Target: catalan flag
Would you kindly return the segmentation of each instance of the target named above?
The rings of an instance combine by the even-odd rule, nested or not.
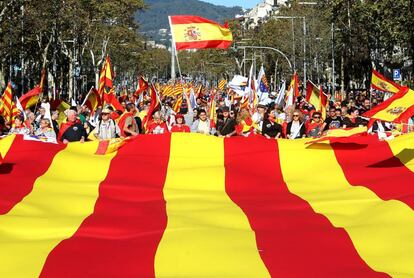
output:
[[[223,79],[221,80],[220,80],[218,85],[218,89],[222,91],[224,90],[226,85],[227,85],[227,80]]]
[[[388,79],[375,70],[373,68],[372,72],[371,81],[371,86],[373,89],[385,92],[398,93],[402,88],[401,86]]]
[[[171,85],[165,85],[163,88],[162,94],[164,95],[162,96],[172,96],[173,94],[173,86]]]
[[[106,64],[104,63],[100,72],[99,83],[98,92],[101,98],[102,100],[105,92],[105,78],[106,68]]]
[[[173,90],[173,96],[178,96],[184,92],[184,89],[182,84],[180,81],[176,83]]]
[[[179,113],[183,103],[183,98],[185,93],[181,93],[176,99],[173,109],[175,113]]]
[[[227,24],[223,25],[223,26],[213,21],[201,17],[188,15],[169,16],[171,30],[176,49],[178,50],[191,49],[200,49],[211,48],[228,49],[232,43],[233,38],[232,34]]]
[[[13,106],[12,86],[10,82],[9,82],[3,94],[0,99],[0,113],[8,123],[12,122]]]
[[[369,117],[373,119],[389,122],[402,123],[406,123],[410,117],[414,116],[414,91],[407,87],[403,87],[399,92],[388,99],[382,103],[376,106],[372,109],[364,113],[364,117]]]
[[[111,152],[101,152],[101,142],[73,143],[66,145],[26,141],[23,137],[13,135],[0,140],[0,156],[4,158],[0,168],[0,277],[200,277],[279,277],[412,277],[414,256],[414,191],[413,187],[414,165],[412,146],[414,134],[403,135],[389,142],[379,141],[376,136],[361,136],[336,142],[308,145],[306,140],[270,140],[257,136],[246,138],[220,138],[194,134],[146,135],[133,139]],[[252,161],[260,162],[260,167],[251,167]]]

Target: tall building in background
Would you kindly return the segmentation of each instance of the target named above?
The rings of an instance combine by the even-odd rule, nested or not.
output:
[[[254,28],[258,26],[259,24],[264,22],[268,20],[272,15],[278,14],[280,6],[286,5],[287,0],[264,0],[258,4],[250,10],[244,15],[242,16],[243,20],[244,27],[248,29]]]

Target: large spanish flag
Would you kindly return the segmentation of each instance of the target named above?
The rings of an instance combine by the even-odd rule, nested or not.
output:
[[[213,21],[201,17],[188,15],[181,15],[179,16],[170,16],[169,19],[174,42],[177,50],[192,49],[197,49],[214,48],[225,49],[229,48],[233,40],[232,34],[227,24],[221,25]]]
[[[405,123],[409,120],[410,117],[414,116],[414,91],[407,87],[403,87],[398,93],[372,109],[363,114],[367,117],[388,122]]]
[[[75,143],[65,145],[28,141],[18,135],[0,139],[0,153],[4,160],[0,167],[0,277],[256,277],[414,277],[414,245],[414,165],[412,145],[414,134],[401,136],[390,142],[378,141],[377,136],[363,136],[320,144],[306,144],[307,140],[269,140],[262,137],[219,138],[195,134],[147,135],[136,137],[118,149],[103,155],[97,155],[101,142]],[[260,162],[258,167],[252,167],[252,161]]]
[[[401,86],[388,79],[375,70],[373,68],[372,73],[371,82],[371,86],[373,89],[385,92],[398,93],[402,88]]]

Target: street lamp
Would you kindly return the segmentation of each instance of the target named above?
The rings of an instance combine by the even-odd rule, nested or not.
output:
[[[272,50],[276,52],[285,58],[288,63],[291,69],[292,73],[294,70],[290,61],[286,54],[285,54],[281,51],[278,49],[272,47],[262,46],[237,46],[236,49],[241,49],[245,51],[247,49],[261,49]],[[246,59],[246,57],[244,57],[244,62]]]
[[[305,86],[307,79],[307,71],[306,52],[306,38],[307,34],[306,27],[306,17],[298,16],[275,16],[272,18],[279,19],[302,19],[303,21],[303,31],[304,35],[303,44],[303,82],[304,86]]]

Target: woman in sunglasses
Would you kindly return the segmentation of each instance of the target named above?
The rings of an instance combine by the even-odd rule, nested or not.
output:
[[[290,139],[295,139],[302,138],[306,137],[306,130],[305,125],[302,119],[302,115],[300,111],[296,109],[293,113],[292,117],[292,121],[288,123],[287,128],[287,138]]]
[[[308,137],[312,137],[314,138],[319,137],[320,131],[322,130],[323,122],[321,112],[314,112],[312,115],[312,117],[306,126],[306,133]]]

